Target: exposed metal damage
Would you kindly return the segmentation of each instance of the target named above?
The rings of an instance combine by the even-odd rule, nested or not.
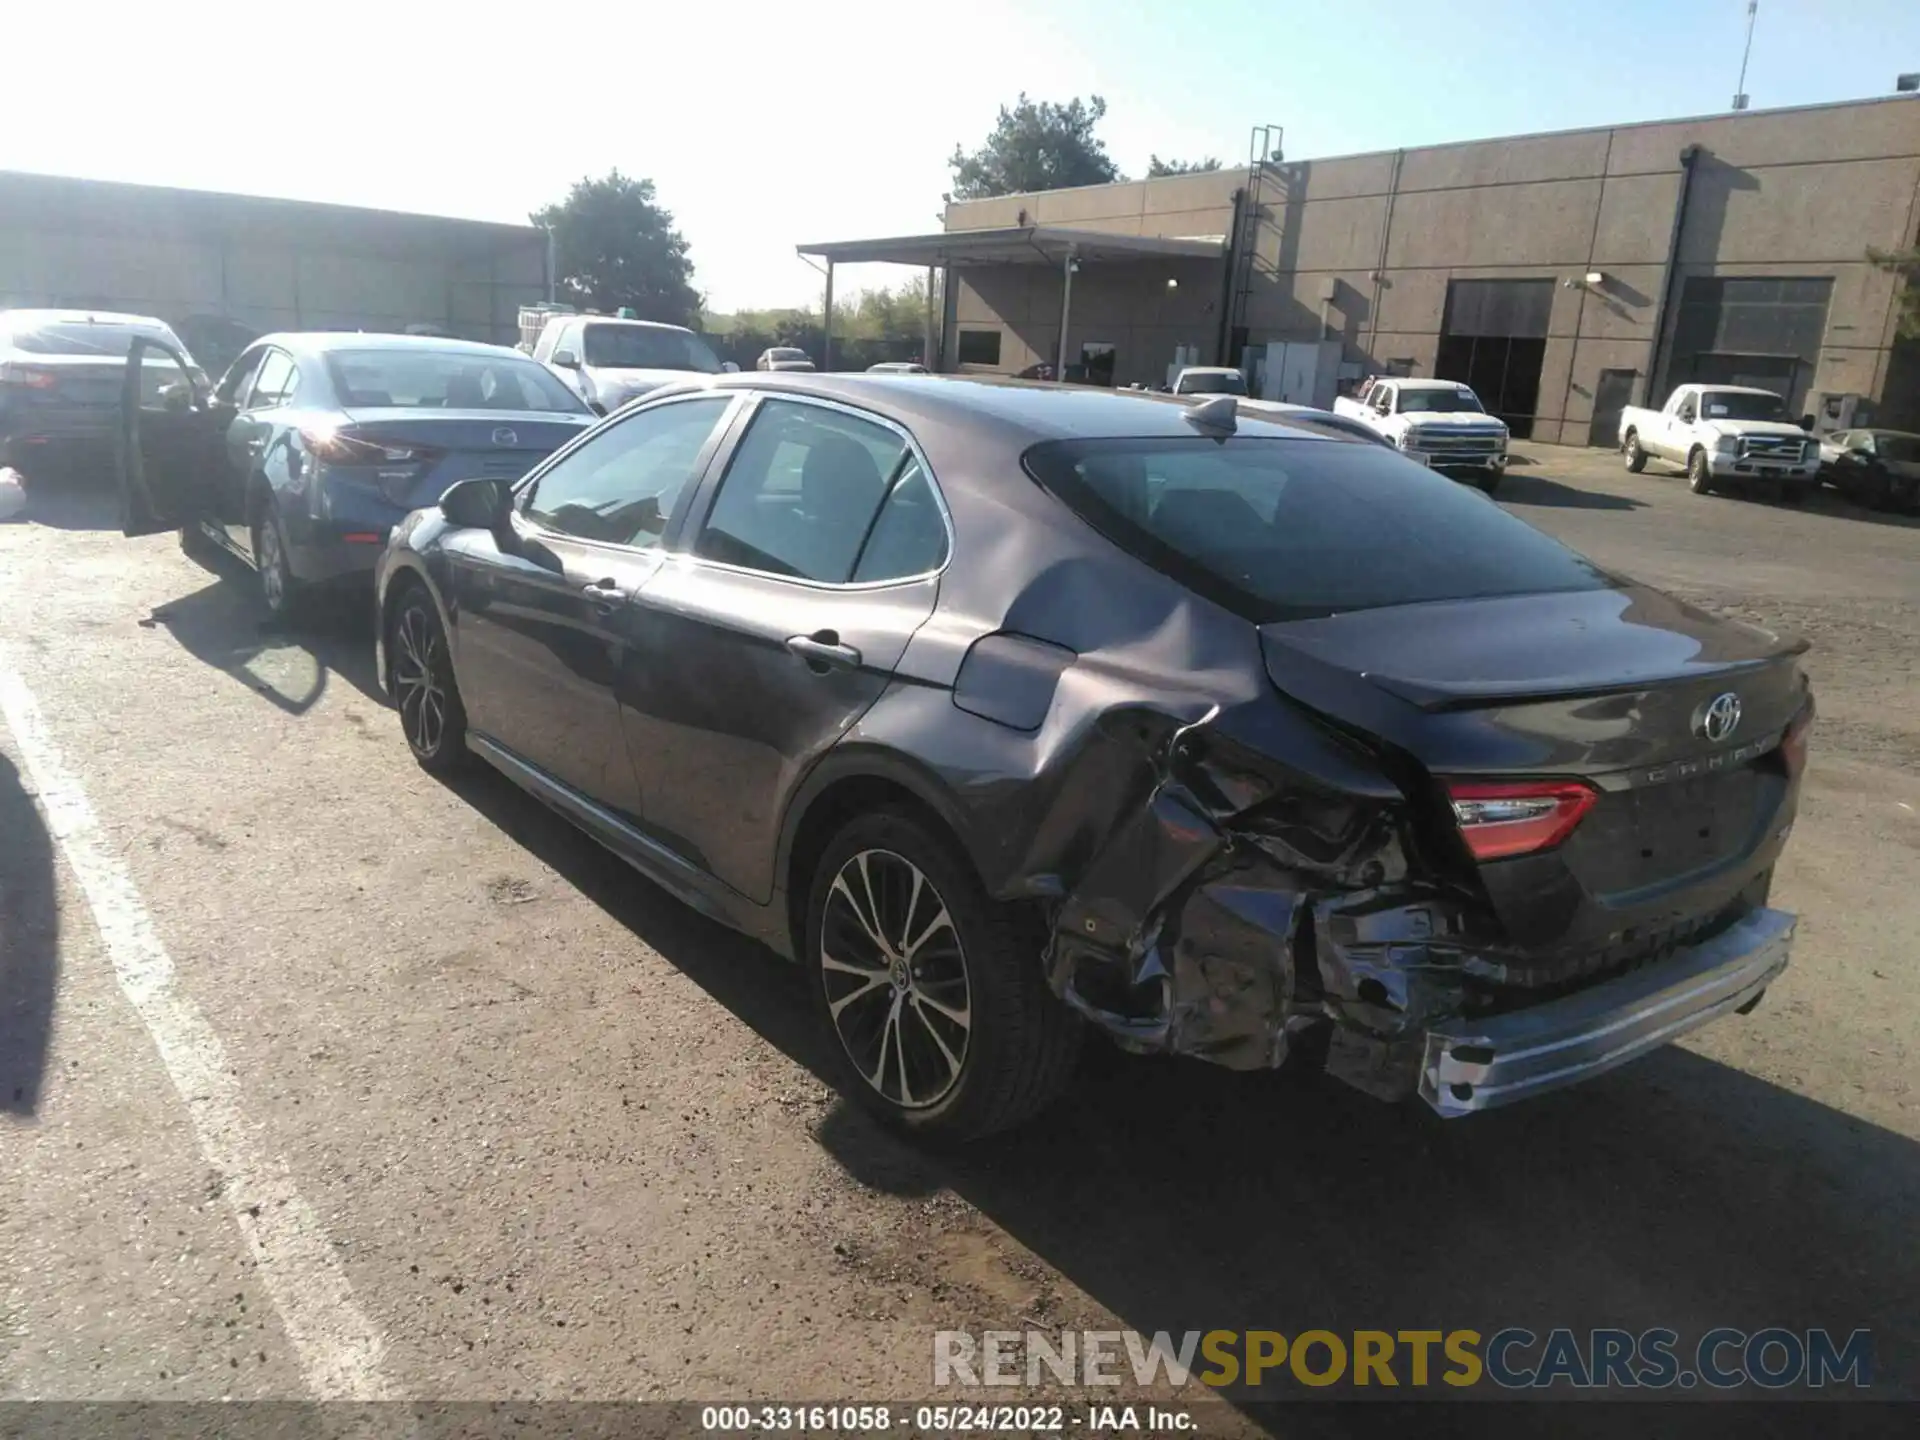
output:
[[[1271,762],[1257,761],[1213,728],[1217,713],[1168,733],[1152,757],[1153,782],[1144,800],[1124,817],[1058,909],[1050,955],[1050,982],[1063,999],[1131,1050],[1196,1056],[1235,1069],[1277,1068],[1307,1036],[1325,1035],[1328,1071],[1374,1095],[1398,1099],[1413,1093],[1425,1029],[1467,1008],[1464,900],[1408,878],[1401,804],[1274,778]]]

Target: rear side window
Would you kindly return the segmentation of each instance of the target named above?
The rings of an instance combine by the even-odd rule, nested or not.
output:
[[[731,462],[694,553],[713,560],[791,578],[837,584],[852,580],[878,516],[909,453],[902,436],[886,427],[820,406],[775,400],[762,403]],[[887,540],[888,557],[911,547],[910,542]]]
[[[291,397],[299,379],[291,358],[283,351],[273,350],[268,352],[253,386],[247,405],[248,410],[272,408],[285,404]]]
[[[1256,623],[1318,617],[1351,610],[1454,599],[1603,588],[1609,580],[1585,559],[1489,502],[1485,497],[1373,444],[1241,437],[1222,442],[1197,438],[1047,442],[1030,449],[1024,460],[1034,478],[1095,528],[1133,555]]]

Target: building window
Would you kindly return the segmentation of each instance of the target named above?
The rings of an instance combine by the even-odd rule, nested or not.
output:
[[[971,330],[961,329],[958,339],[958,360],[961,365],[999,366],[1001,351],[1001,332],[997,330]]]

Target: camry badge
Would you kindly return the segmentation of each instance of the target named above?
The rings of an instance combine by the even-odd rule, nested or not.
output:
[[[1695,712],[1693,727],[1696,734],[1707,741],[1716,743],[1727,739],[1737,729],[1742,713],[1742,706],[1738,695],[1732,692],[1725,692],[1711,699]]]
[[[509,427],[502,426],[494,429],[492,433],[492,442],[497,446],[507,447],[517,444],[518,437],[515,431]],[[1737,717],[1737,702],[1734,710]]]

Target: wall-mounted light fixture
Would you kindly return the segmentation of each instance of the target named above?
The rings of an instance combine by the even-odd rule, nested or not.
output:
[[[1169,277],[1166,281],[1166,286],[1167,290],[1172,291],[1177,290],[1179,283],[1177,277]]]
[[[1598,286],[1604,284],[1607,278],[1604,272],[1596,271],[1588,271],[1584,277],[1584,283],[1589,286]]]

